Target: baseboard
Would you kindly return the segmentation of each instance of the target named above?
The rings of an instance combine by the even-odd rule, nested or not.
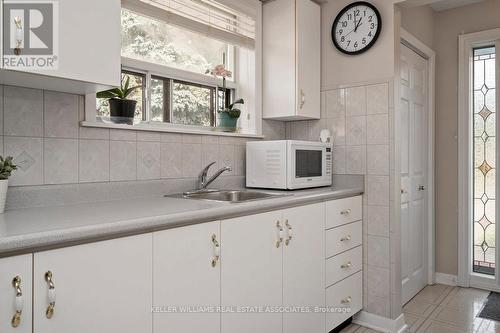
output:
[[[443,273],[436,272],[435,277],[435,282],[438,284],[442,284],[452,286],[457,286],[457,276]]]
[[[372,329],[377,331],[389,333],[402,333],[407,330],[407,326],[404,318],[404,314],[401,314],[397,319],[391,319],[363,311],[362,311],[354,317],[353,322],[358,325]]]

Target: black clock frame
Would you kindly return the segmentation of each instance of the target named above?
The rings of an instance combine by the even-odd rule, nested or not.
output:
[[[364,1],[358,1],[352,3],[345,7],[340,11],[336,17],[332,26],[331,33],[331,37],[334,44],[337,49],[341,52],[348,55],[356,55],[361,54],[369,50],[375,43],[378,39],[380,35],[382,26],[382,22],[380,13],[376,7],[372,4],[368,2]],[[359,6],[366,6],[372,9],[376,15],[378,22],[377,29],[375,33],[375,36],[372,41],[363,48],[359,50],[355,51],[348,51],[343,49],[338,43],[336,39],[336,34],[335,29],[342,15],[346,12],[352,8]]]

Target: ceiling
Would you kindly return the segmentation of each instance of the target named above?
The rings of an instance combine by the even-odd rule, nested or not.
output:
[[[443,0],[430,4],[430,6],[436,11],[441,11],[450,9],[467,5],[483,1],[484,0]]]
[[[407,0],[398,4],[404,7],[412,7],[428,5],[436,11],[442,11],[459,7],[471,4],[480,2],[485,0]]]

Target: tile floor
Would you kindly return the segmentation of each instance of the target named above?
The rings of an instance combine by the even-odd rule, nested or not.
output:
[[[432,286],[428,286],[418,294],[408,303],[404,307],[405,318],[411,333],[491,333],[500,332],[500,322],[498,322],[476,317],[482,308],[489,292],[471,288],[452,287],[438,284]],[[352,324],[341,332],[344,333],[376,333],[376,331]]]

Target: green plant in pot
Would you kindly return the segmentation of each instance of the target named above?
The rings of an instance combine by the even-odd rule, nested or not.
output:
[[[222,130],[234,132],[237,128],[237,122],[241,114],[241,110],[234,107],[239,104],[244,104],[244,99],[240,98],[233,103],[227,107],[218,111],[219,115],[219,126]]]
[[[97,98],[108,99],[110,110],[110,117],[113,122],[118,123],[133,124],[137,101],[133,100],[127,98],[137,89],[141,87],[140,85],[136,86],[130,87],[130,77],[126,76],[121,82],[121,86],[119,87],[103,91],[97,93]]]
[[[8,181],[13,171],[17,170],[17,166],[13,161],[13,157],[9,156],[6,157],[0,156],[0,213],[4,213],[6,199],[7,197]]]

